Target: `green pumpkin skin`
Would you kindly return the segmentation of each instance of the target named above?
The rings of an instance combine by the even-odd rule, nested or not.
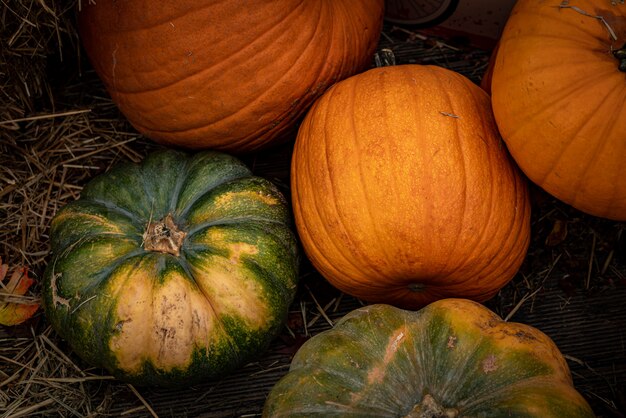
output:
[[[263,352],[282,327],[295,293],[298,274],[297,242],[292,229],[292,217],[285,198],[271,182],[256,176],[239,160],[226,154],[207,151],[191,155],[171,150],[152,153],[140,164],[123,163],[90,181],[83,190],[79,199],[63,207],[52,220],[50,235],[52,256],[46,269],[43,286],[43,304],[46,315],[53,327],[85,361],[94,366],[104,368],[121,380],[142,385],[163,385],[187,384],[223,376]]]
[[[273,388],[265,402],[263,417],[409,417],[413,418],[496,417],[572,418],[595,417],[587,402],[574,388],[567,364],[553,341],[540,331],[524,324],[503,322],[497,315],[478,303],[463,299],[443,299],[415,312],[380,304],[357,309],[344,317],[330,330],[318,334],[305,343],[295,355],[289,371]]]

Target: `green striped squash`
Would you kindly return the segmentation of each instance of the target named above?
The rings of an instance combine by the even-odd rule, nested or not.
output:
[[[266,402],[263,413],[265,417],[401,417],[410,418],[499,417],[574,418],[595,416],[586,401],[574,388],[567,364],[553,341],[539,330],[523,324],[505,322],[481,304],[464,299],[443,299],[415,312],[381,304],[364,307],[347,314],[332,329],[319,334],[307,341],[295,355],[289,371],[273,388]]]
[[[50,235],[52,255],[45,273],[43,296],[46,315],[54,328],[84,360],[94,366],[103,367],[120,379],[138,384],[169,385],[219,377],[242,365],[265,350],[282,326],[295,293],[298,270],[297,246],[291,223],[291,213],[284,197],[271,182],[256,176],[239,160],[226,154],[208,151],[191,155],[171,150],[152,153],[140,164],[124,163],[91,180],[83,190],[79,199],[63,207],[52,220]]]

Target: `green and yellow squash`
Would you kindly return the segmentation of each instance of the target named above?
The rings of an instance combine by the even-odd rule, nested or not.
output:
[[[539,330],[523,324],[503,322],[497,315],[478,303],[464,299],[445,299],[433,303],[419,311],[409,311],[382,304],[357,309],[344,317],[331,329],[315,336],[306,342],[295,355],[289,371],[273,388],[265,404],[263,417],[373,417],[438,418],[471,417],[514,417],[559,418],[594,417],[593,413],[586,401],[574,388],[567,363],[552,340]]]
[[[138,384],[168,385],[183,382],[187,384],[224,375],[262,352],[281,328],[296,290],[298,263],[296,239],[291,227],[291,214],[284,196],[271,182],[256,176],[240,161],[226,154],[208,151],[192,155],[169,150],[152,153],[140,164],[124,163],[93,179],[83,190],[79,199],[63,207],[53,218],[50,234],[52,257],[46,270],[43,294],[45,313],[54,328],[84,360],[92,365],[105,368],[120,379]]]

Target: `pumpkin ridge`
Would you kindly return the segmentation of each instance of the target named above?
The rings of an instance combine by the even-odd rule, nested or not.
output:
[[[493,190],[500,188],[493,187],[494,182],[501,180],[498,176],[493,175],[493,167],[500,161],[494,161],[494,156],[489,148],[495,144],[489,144],[485,142],[486,140],[481,137],[480,139],[484,143],[487,157],[485,164],[489,170],[489,179],[491,177],[492,187],[486,187],[489,194],[483,199],[488,199],[489,203],[489,207],[487,210],[487,215],[482,224],[482,229],[475,234],[476,240],[474,244],[464,257],[459,260],[457,267],[452,270],[447,272],[447,277],[453,277],[457,271],[467,266],[467,262],[473,259],[482,258],[486,252],[489,246],[484,243],[492,238],[486,233],[492,221],[493,215],[496,211],[494,209],[496,202],[493,195]],[[475,95],[469,95],[470,99],[477,114],[481,114],[480,109],[481,107]],[[481,117],[480,119],[482,126],[489,125],[485,117]],[[510,224],[517,224],[516,219],[510,219]],[[513,195],[518,196],[517,191],[515,188]],[[462,143],[461,139],[457,136],[458,143]],[[458,242],[459,236],[455,242],[455,249]],[[487,269],[494,264],[489,263]],[[485,132],[489,132],[489,129],[484,129]],[[444,293],[449,296],[449,291]],[[461,226],[465,224],[465,222],[461,222]],[[507,247],[502,244],[501,248]],[[454,287],[457,283],[452,283]],[[465,155],[462,151],[461,156]],[[464,220],[466,215],[464,212]],[[449,261],[452,258],[448,257]],[[514,181],[515,185],[518,183]],[[450,95],[448,91],[447,95]]]
[[[113,318],[112,311],[116,305],[116,299],[109,297],[104,298],[99,297],[97,306],[85,304],[89,301],[103,294],[110,296],[111,294],[103,291],[110,282],[115,276],[110,275],[93,282],[89,287],[83,287],[84,292],[80,295],[82,300],[74,307],[70,311],[70,305],[68,305],[68,315],[64,315],[63,320],[63,325],[58,328],[59,333],[66,339],[80,338],[78,331],[80,331],[80,327],[76,327],[75,323],[81,313],[76,313],[80,309],[85,309],[89,308],[86,314],[88,317],[96,315],[106,318]],[[107,326],[111,321],[107,319],[91,330],[96,334],[97,338],[91,338],[89,342],[99,347],[96,352],[109,352],[103,348],[107,346],[109,339]],[[103,367],[107,367],[112,358],[105,359],[96,357],[94,350],[84,350],[82,346],[73,348],[94,364]],[[103,305],[108,302],[108,306],[104,310],[107,312],[103,315],[97,313],[94,309],[102,310]],[[132,256],[137,257],[139,264],[143,259],[142,254],[135,254]],[[113,274],[122,263],[120,261],[112,271]],[[132,279],[131,275],[126,275],[125,281]],[[73,304],[72,298],[67,301]],[[130,257],[123,260],[127,262]],[[117,295],[122,289],[118,289]]]
[[[216,219],[209,221],[201,223],[195,224],[193,227],[189,228],[187,232],[190,237],[200,231],[213,226],[219,226],[236,224],[240,224],[257,223],[255,222],[281,225],[285,225],[284,222],[274,219],[264,218],[257,216],[240,216],[242,217],[224,218]],[[274,233],[271,231],[267,231],[271,234]]]
[[[143,192],[151,206],[148,220],[142,219],[144,223],[144,231],[146,231],[152,221],[155,208],[155,202],[159,202],[164,203],[162,208],[157,208],[157,213],[161,214],[164,220],[168,215],[173,216],[179,192],[184,182],[184,174],[187,170],[189,160],[186,155],[178,152],[169,152],[164,151],[157,151],[149,155],[139,168],[138,173]],[[158,187],[155,183],[155,178],[159,180],[164,173],[154,172],[154,168],[161,170],[167,175],[173,175],[174,181],[173,188],[170,189],[170,184],[166,182],[160,183]],[[162,190],[167,190],[167,194],[172,194],[168,202],[163,202],[157,193]],[[148,164],[158,164],[158,167],[153,167]],[[175,168],[179,169],[181,172],[173,172]],[[158,219],[155,221],[160,221],[163,219]],[[175,165],[181,165],[176,168]]]
[[[591,119],[595,119],[596,115],[601,114],[610,116],[601,128],[603,135],[600,135],[603,139],[593,144],[593,151],[590,158],[586,159],[583,165],[580,169],[578,179],[571,185],[574,191],[571,199],[572,203],[578,205],[578,199],[582,192],[581,183],[590,175],[589,172],[593,166],[598,164],[599,160],[595,157],[604,152],[610,141],[606,139],[612,137],[610,134],[615,128],[617,124],[611,123],[619,119],[619,114],[621,109],[616,109],[612,112],[600,112],[601,108],[608,107],[612,109],[607,103],[611,103],[610,96],[607,96],[600,106],[596,107],[590,117],[584,119],[585,121],[580,130],[589,123]],[[614,191],[617,184],[622,177],[616,172],[615,177],[615,181],[610,183]],[[608,95],[615,94],[624,97],[625,90],[620,91],[612,90]],[[568,146],[564,147],[564,152],[560,155],[564,155],[570,143],[568,143]],[[572,139],[572,143],[577,138],[576,136]]]
[[[519,218],[523,219],[527,218],[525,214],[527,206],[524,202],[520,200],[516,208],[521,205],[525,210],[515,210],[514,216],[509,219],[509,225],[505,228],[499,228],[499,231],[505,231],[508,233],[503,233],[502,244],[499,251],[491,255],[489,261],[483,269],[477,274],[482,277],[500,277],[504,278],[503,269],[507,265],[501,261],[514,255],[517,261],[514,265],[521,264],[525,256],[526,250],[530,242],[530,236],[521,232],[528,227],[526,223],[520,222]],[[492,297],[498,291],[484,291],[485,288],[477,281],[475,288],[483,293],[477,292],[466,283],[472,280],[476,280],[476,277],[472,277],[464,282],[466,292],[473,295],[476,300],[486,300]],[[443,296],[448,297],[454,292],[456,285],[461,284],[461,283],[454,283],[446,284],[441,286],[442,290],[452,286],[452,289],[442,293]],[[513,187],[515,192],[515,196],[518,196],[518,189],[522,186],[524,195],[527,195],[527,188],[514,178]],[[519,236],[524,236],[525,244],[518,247],[514,247],[508,244],[511,242],[519,242]],[[511,252],[506,253],[502,251],[502,248],[524,248],[516,255]],[[492,212],[490,211],[488,218],[490,221]],[[511,226],[516,226],[515,230],[511,230]],[[487,240],[496,238],[487,236]],[[479,255],[485,254],[483,250]],[[499,274],[494,273],[500,270]],[[501,222],[498,226],[502,226]],[[494,207],[492,205],[490,210]]]
[[[91,198],[84,198],[84,201],[87,202],[92,203],[98,206],[125,216],[131,220],[133,225],[143,225],[144,221],[143,216],[136,212],[129,210],[118,205],[114,204],[109,201],[99,199],[89,197]]]
[[[566,151],[575,141],[581,139],[577,133],[572,136],[568,136],[568,140],[564,142],[563,149],[564,151],[559,153],[549,166],[547,171],[541,176],[536,178],[541,184],[545,183],[557,167],[561,159],[565,157]],[[579,133],[587,126],[596,119],[596,115],[601,114],[600,110],[608,103],[607,96],[600,102],[599,106],[590,106],[590,112],[587,113],[584,118],[580,118],[580,124],[575,127],[574,131]],[[577,176],[576,183],[570,184],[575,190],[575,194],[580,193],[580,182],[582,182],[584,176],[582,174]],[[594,155],[608,141],[604,140],[599,144],[595,144],[594,151]],[[544,108],[553,108],[553,113],[557,113],[561,110],[554,104],[549,104]],[[610,127],[608,124],[603,124],[603,129],[606,133]],[[620,93],[624,93],[613,89],[609,94]],[[593,162],[593,159],[589,159],[588,163]],[[613,120],[617,119],[617,115],[615,115]],[[587,84],[588,80],[582,80]],[[580,173],[585,173],[583,169]],[[567,98],[566,96],[563,101]]]
[[[132,269],[126,276],[122,285],[119,286],[116,293],[112,295],[108,309],[106,309],[107,314],[106,315],[107,319],[104,324],[110,323],[112,319],[117,318],[117,314],[115,312],[118,306],[118,298],[123,291],[124,291],[125,283],[133,279]],[[104,367],[110,367],[117,363],[117,359],[114,353],[110,353],[105,349],[110,343],[113,336],[111,334],[109,337],[100,342],[101,348],[99,351],[107,353],[109,358],[105,358],[100,364]],[[143,263],[148,263],[149,259],[145,257],[139,257],[133,269],[138,271]],[[109,280],[115,280],[116,276],[115,273],[124,263],[120,262],[108,277]],[[155,281],[150,281],[152,288],[150,292],[152,294],[155,287]],[[151,299],[150,310],[154,310],[154,299]],[[154,324],[143,324],[148,328],[152,328]],[[107,285],[106,281],[103,285]],[[107,364],[110,360],[111,364]]]
[[[203,296],[211,310],[215,323],[220,330],[221,333],[230,348],[231,354],[233,354],[235,358],[235,362],[239,363],[240,351],[236,343],[235,343],[233,335],[227,331],[226,327],[223,321],[222,316],[218,314],[211,297],[206,292],[204,288],[198,284],[191,268],[192,262],[187,260],[187,256],[183,255],[185,262],[183,268],[188,273],[188,277],[195,287]]]
[[[291,114],[293,119],[298,117],[304,113],[307,109],[302,109],[298,110],[298,104],[312,91],[317,94],[316,90],[319,86],[319,82],[311,84],[312,88],[307,89],[303,94],[296,102],[292,102],[283,112],[279,114],[269,123],[260,127],[255,131],[244,137],[229,140],[229,146],[234,147],[247,143],[247,146],[253,148],[258,143],[263,142],[263,136],[271,130],[274,124],[280,124],[283,120],[288,119]],[[249,101],[234,112],[214,121],[211,128],[216,130],[215,126],[236,116],[241,112],[260,101],[264,97],[272,93],[275,86],[296,68],[296,64],[302,60],[305,55],[305,53],[316,39],[321,19],[318,19],[315,30],[311,36],[309,41],[287,71],[283,73],[274,81],[272,85],[261,92],[259,96],[247,100]],[[158,133],[179,132],[190,132],[207,128],[206,123],[198,126],[188,126],[184,129],[176,130],[159,130],[151,128],[150,131]],[[325,48],[326,54],[323,61],[325,61],[331,48]],[[265,49],[272,47],[269,43]],[[317,80],[323,75],[319,73]],[[295,9],[289,13],[294,13]],[[303,1],[301,5],[306,4]],[[296,114],[292,113],[296,110]],[[251,43],[248,47],[254,44]],[[207,69],[201,72],[206,72]],[[284,18],[281,23],[285,20]]]
[[[238,344],[235,341],[236,336],[228,329],[226,322],[230,321],[234,324],[236,324],[236,320],[231,320],[232,313],[219,313],[213,301],[213,298],[202,285],[200,285],[196,279],[193,273],[189,276],[196,287],[201,293],[211,308],[215,322],[221,331],[229,346],[232,354],[235,356],[237,364],[242,354]],[[275,318],[271,318],[262,325],[265,327],[271,325]],[[279,282],[278,277],[274,274],[270,272],[271,278],[276,279],[275,283]],[[264,291],[271,293],[266,290],[266,283],[263,284]],[[217,252],[215,254],[222,258],[226,258]],[[193,264],[190,260],[189,265]]]
[[[454,271],[462,267],[466,260],[459,262],[457,268],[450,272],[446,271],[460,242],[461,234],[467,215],[466,211],[468,195],[467,194],[467,182],[461,182],[463,186],[463,204],[461,209],[460,216],[453,217],[457,220],[457,227],[452,244],[447,252],[446,261],[440,265],[439,271],[433,273],[434,276],[440,276],[446,270],[445,276],[451,276]],[[459,138],[459,130],[458,121],[454,118],[442,114],[441,116],[451,118],[451,126],[453,126],[454,134],[449,137],[453,137],[456,144],[456,153],[460,155],[461,164],[459,164],[461,175],[465,181],[467,178],[467,163],[464,151],[463,143],[466,138]],[[438,90],[443,92],[442,96],[445,100],[447,108],[438,110],[440,112],[448,112],[459,117],[463,117],[454,111],[453,100],[450,91],[450,86],[444,86],[443,80],[436,76],[430,77],[430,82],[434,82],[438,85]],[[460,79],[461,83],[455,83],[455,95],[462,86],[464,92],[468,87]],[[439,71],[431,67],[427,67],[432,75]],[[465,258],[468,259],[470,255],[469,251]],[[457,81],[456,76],[453,80]],[[436,109],[431,110],[436,111]]]
[[[80,295],[80,299],[77,306],[73,301],[75,295],[70,296],[66,299],[69,313],[73,314],[84,302],[94,295],[96,290],[109,279],[109,276],[114,273],[117,268],[129,260],[136,257],[142,257],[146,253],[140,245],[136,245],[135,249],[112,259],[112,265],[93,274],[90,278],[93,279],[90,284],[81,288],[84,292]],[[59,254],[51,265],[50,275],[56,276],[55,270],[57,259],[65,257],[72,252],[80,250],[82,246],[93,245],[94,240],[98,241],[102,238],[111,236],[115,237],[118,235],[110,234],[96,234],[92,235],[86,235],[68,245],[56,249]],[[52,293],[52,302],[55,303],[54,299],[58,298],[59,288],[58,281],[63,280],[63,276],[59,276],[53,289],[51,289]]]
[[[339,224],[346,237],[351,240],[344,223],[339,213],[334,191],[335,188],[332,179],[329,183],[330,190],[329,194],[334,197],[328,200],[334,209],[334,218]],[[324,97],[314,104],[314,108],[322,107],[324,120],[327,119],[332,109],[329,109],[327,97],[331,97],[335,95],[337,91],[337,85],[333,85],[327,92]],[[326,173],[331,171],[331,158],[327,143],[327,131],[325,127],[325,131],[320,141],[320,147],[323,147],[324,155],[325,169]],[[331,240],[330,243],[336,249],[338,254],[341,254],[344,261],[351,265],[353,271],[359,271],[359,267],[350,256],[345,254],[348,249],[338,245],[335,241]],[[296,141],[297,153],[303,153],[305,149],[312,148],[312,141],[300,139]],[[306,240],[306,244],[309,248],[314,245],[316,250],[315,258],[325,258],[315,243],[314,235],[310,235],[312,239]],[[308,118],[303,123],[309,130],[313,130],[314,120]],[[324,235],[330,237],[328,226],[325,222],[319,222],[319,224],[324,231]],[[305,178],[309,179],[313,177],[312,170],[307,160],[304,166],[309,175]],[[320,214],[318,201],[314,201],[314,206],[319,220],[324,219]],[[295,187],[296,193],[300,190],[305,190],[305,187]],[[303,220],[307,218],[301,215],[299,219]],[[309,226],[305,223],[305,229],[308,230]],[[294,183],[297,184],[297,180],[294,176]],[[294,166],[297,158],[293,158]],[[299,200],[296,200],[296,204],[294,207],[298,205]],[[358,281],[358,276],[353,279]],[[338,271],[342,276],[344,273]],[[343,82],[346,83],[350,82],[350,80]],[[324,263],[326,266],[330,263]]]
[[[477,394],[471,399],[467,399],[467,403],[463,405],[463,411],[469,414],[476,413],[474,409],[481,407],[481,403],[485,404],[490,402],[494,403],[498,400],[506,400],[506,391],[515,391],[517,388],[523,390],[533,386],[536,389],[550,390],[556,386],[561,390],[565,391],[567,396],[575,398],[581,402],[582,397],[571,384],[566,384],[562,382],[556,382],[543,375],[535,376],[509,383],[507,388],[501,387],[495,387],[488,391],[482,394]],[[558,416],[550,415],[550,417],[559,418]]]
[[[177,214],[177,210],[182,191],[184,187],[187,182],[187,176],[181,173],[177,173],[177,181],[172,190],[169,208],[168,209],[168,214],[172,215],[176,213],[180,218],[184,219],[184,216],[181,214]],[[181,158],[183,166],[181,170],[185,173],[188,173],[192,160],[183,157]]]
[[[273,32],[284,33],[284,31],[278,30],[281,26],[277,25],[268,25],[269,30],[258,35],[254,39],[254,41],[248,44],[243,48],[238,50],[226,60],[217,62],[212,66],[204,67],[197,72],[184,74],[179,80],[173,80],[168,83],[149,88],[144,88],[140,90],[133,91],[129,90],[123,90],[116,86],[115,91],[115,95],[126,96],[139,95],[169,88],[186,81],[190,80],[199,75],[201,75],[213,69],[220,64],[227,67],[229,62],[233,57],[244,56],[249,60],[254,58],[254,54],[247,53],[248,49],[263,37],[268,36]],[[153,129],[149,129],[152,131],[157,132],[179,132],[179,130],[167,130],[161,131]],[[263,50],[270,48],[272,43],[269,41]],[[295,7],[289,14],[285,16],[286,19],[289,15],[297,10]],[[224,73],[225,71],[220,71],[218,68],[217,73]],[[298,5],[306,4],[306,2],[302,2]],[[206,5],[205,7],[210,7],[211,5]],[[204,7],[202,7],[198,9],[203,9]],[[160,25],[155,25],[156,27]]]
[[[197,182],[197,176],[203,176],[205,173],[201,171],[193,171],[189,176],[184,176],[181,188],[176,194],[176,206],[173,210],[179,213],[180,217],[186,219],[196,203],[215,189],[223,185],[254,176],[252,172],[245,166],[236,162],[231,156],[223,154],[222,155],[206,152],[194,158],[187,164],[187,169],[192,170],[192,166],[207,163],[201,159],[208,155],[219,158],[221,163],[237,164],[238,171],[231,173],[219,172],[219,175],[215,174],[212,175],[218,177],[211,182],[202,181],[202,188],[193,195],[192,198],[184,201],[181,208],[182,193],[185,187]]]
[[[579,79],[576,84],[568,84],[567,88],[563,88],[559,90],[560,95],[551,95],[551,99],[548,101],[542,101],[542,107],[532,112],[527,112],[524,119],[520,123],[516,124],[516,129],[507,132],[503,135],[505,143],[511,142],[509,138],[513,138],[528,125],[537,124],[536,118],[544,115],[547,109],[553,109],[554,114],[562,110],[562,106],[559,106],[559,103],[568,103],[572,101],[572,96],[574,96],[588,83],[588,79]],[[539,71],[540,67],[533,66],[533,71]],[[516,81],[511,79],[509,82],[513,83]],[[590,66],[587,62],[586,67]],[[607,70],[608,75],[611,71]]]
[[[375,245],[379,247],[381,252],[388,261],[393,261],[395,257],[389,254],[388,245],[384,244],[381,238],[386,237],[388,231],[380,231],[378,227],[379,222],[373,216],[371,206],[375,207],[377,202],[373,201],[372,197],[372,193],[369,193],[365,178],[363,165],[359,160],[358,167],[360,187],[355,187],[360,193],[367,204],[365,206],[367,213],[368,229],[373,231],[374,235],[380,238],[373,242],[369,242],[369,245]],[[350,114],[349,124],[352,135],[347,136],[353,140],[355,148],[360,155],[364,154],[360,151],[362,144],[359,140],[357,117],[356,111],[352,110]],[[350,109],[357,109],[356,103],[357,85],[362,79],[360,78],[354,78],[344,85],[349,88],[347,94],[349,102],[347,108]],[[378,275],[385,277],[377,267],[376,260],[372,260],[371,267]],[[381,92],[380,99],[384,101],[387,95],[386,92]],[[386,78],[386,73],[382,70],[379,77],[382,79]],[[381,106],[382,111],[386,112],[385,106]],[[366,219],[361,219],[361,222],[365,223]]]
[[[183,11],[182,11],[180,15],[168,15],[165,19],[161,20],[155,22],[151,25],[133,29],[116,29],[115,33],[122,33],[127,34],[140,32],[144,30],[148,30],[153,29],[160,26],[166,25],[170,25],[170,23],[181,18],[188,14],[193,13],[209,8],[220,2],[218,1],[211,4],[198,5],[197,3],[193,5],[199,7],[190,7]]]

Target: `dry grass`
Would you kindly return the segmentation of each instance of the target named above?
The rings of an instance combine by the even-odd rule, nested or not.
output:
[[[40,278],[46,265],[49,249],[47,232],[51,218],[62,205],[77,198],[83,185],[90,179],[122,160],[139,161],[149,151],[158,147],[135,132],[119,113],[81,55],[74,20],[77,1],[45,0],[0,0],[0,205],[0,258],[10,266],[27,265],[33,278]],[[41,416],[100,416],[113,414],[127,416],[157,416],[155,404],[172,394],[132,387],[114,380],[101,371],[82,364],[47,325],[41,312],[28,326],[0,330],[0,417]],[[613,290],[626,280],[624,241],[624,225],[585,217],[543,196],[537,205],[540,209],[533,223],[534,240],[529,251],[529,258],[516,280],[490,305],[508,320],[520,311],[530,312],[543,301],[548,281],[557,280],[565,295],[582,290],[594,294]],[[288,358],[303,340],[321,329],[332,325],[351,299],[320,284],[316,272],[308,272],[301,278],[304,283],[283,339],[292,339],[290,344],[278,346]],[[245,157],[250,166],[275,182],[288,194],[288,163],[290,147],[274,150],[274,155],[257,155]],[[285,356],[277,360],[271,354],[266,362],[250,365],[233,378],[233,385],[273,373],[277,376],[286,371]],[[219,384],[196,388],[195,400],[206,403],[210,399],[219,406]],[[398,32],[409,43],[426,41],[430,47],[452,51],[457,49],[444,43],[434,42],[403,29]],[[618,408],[619,385],[614,385],[614,397],[606,400],[607,411]],[[486,64],[486,55],[475,56],[468,54],[467,60],[476,59],[475,68],[479,74]],[[567,238],[550,233],[558,221],[568,228]],[[429,63],[445,64],[443,55],[433,54]],[[393,44],[392,35],[384,34],[396,54],[399,43]],[[39,290],[36,285],[28,297],[36,299]],[[176,393],[171,402],[178,403],[182,394]],[[124,399],[124,409],[114,407]],[[587,366],[585,360],[569,356]],[[588,391],[594,396],[595,387]]]

